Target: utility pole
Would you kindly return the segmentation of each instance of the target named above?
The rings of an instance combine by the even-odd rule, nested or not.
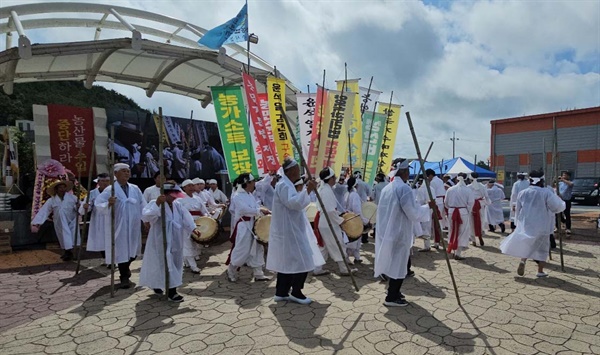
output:
[[[455,145],[456,140],[460,140],[460,139],[455,137],[455,132],[453,132],[453,137],[449,139],[452,141],[452,154],[453,160],[455,157]]]

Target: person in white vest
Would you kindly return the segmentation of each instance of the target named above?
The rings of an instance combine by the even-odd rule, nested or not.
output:
[[[191,179],[187,179],[182,182],[181,187],[185,194],[178,199],[178,203],[182,205],[185,209],[189,211],[195,221],[201,216],[209,216],[209,212],[201,201],[193,195],[195,187]],[[196,260],[201,254],[201,249],[198,243],[192,240],[191,236],[186,236],[183,241],[183,248],[184,266],[189,266],[193,274],[194,273],[199,274],[200,270],[197,265]]]
[[[105,252],[107,245],[110,245],[110,230],[106,230],[106,226],[110,223],[109,215],[101,213],[94,207],[94,203],[99,194],[103,192],[105,188],[109,186],[110,182],[109,176],[105,173],[100,173],[96,179],[97,187],[90,191],[89,202],[87,203],[82,203],[79,208],[79,214],[83,215],[91,211],[91,215],[89,221],[86,251],[100,252],[104,263],[106,257]]]
[[[466,185],[464,181],[467,177],[465,173],[459,173],[457,177],[458,183],[449,188],[446,193],[445,202],[445,206],[448,210],[449,221],[450,225],[449,230],[449,240],[447,252],[454,252],[454,260],[464,260],[465,258],[461,255],[464,250],[468,249],[470,237],[471,223],[470,218],[474,203],[474,195],[471,189]]]
[[[232,233],[231,237],[232,247],[225,265],[228,265],[227,274],[229,281],[236,282],[238,277],[238,269],[247,264],[253,271],[255,281],[267,281],[271,279],[264,275],[263,266],[265,265],[263,245],[258,242],[252,231],[255,218],[261,215],[271,214],[269,210],[259,205],[253,194],[255,187],[255,180],[253,175],[248,173],[243,173],[236,179],[235,184],[238,185],[238,191],[231,201],[235,206],[232,222]]]
[[[390,307],[407,306],[408,302],[400,291],[404,278],[407,277],[410,253],[413,242],[413,223],[427,220],[431,217],[430,208],[434,208],[436,204],[433,200],[427,205],[419,206],[416,201],[409,185],[406,183],[410,174],[408,160],[398,159],[390,174],[395,177],[390,184],[383,189],[380,199],[377,214],[378,236],[375,241],[375,278],[385,275],[389,280],[388,292],[383,305]]]
[[[75,241],[75,233],[77,226],[78,216],[77,212],[78,208],[78,198],[73,194],[67,192],[73,188],[73,184],[69,181],[63,180],[57,180],[46,188],[46,192],[50,197],[40,209],[31,222],[31,225],[37,228],[41,225],[52,215],[54,227],[60,246],[64,251],[61,259],[65,261],[69,261],[73,259],[73,248]],[[81,237],[80,235],[76,244],[81,245]]]
[[[471,239],[473,246],[476,246],[476,238],[478,238],[482,247],[484,244],[483,238],[485,227],[487,224],[487,206],[491,204],[491,201],[488,196],[486,187],[484,185],[477,181],[478,173],[472,171],[471,176],[471,181],[468,186],[474,194],[474,203],[471,216]]]
[[[147,204],[143,209],[142,220],[150,225],[150,227],[140,274],[140,285],[153,289],[156,294],[163,294],[165,286],[165,253],[164,238],[162,228],[162,205],[166,203],[165,207],[166,253],[167,268],[169,277],[169,283],[167,293],[169,301],[176,302],[183,302],[183,297],[177,293],[177,288],[182,284],[184,239],[189,237],[196,226],[189,211],[177,200],[184,195],[174,184],[164,184],[164,191],[165,195],[161,195],[156,199]]]
[[[109,186],[95,199],[94,206],[101,213],[108,215],[106,229],[110,236],[111,208],[115,208],[115,253],[114,260],[117,264],[119,269],[121,288],[126,289],[131,287],[130,279],[131,275],[130,266],[131,262],[139,255],[141,255],[141,222],[142,210],[146,206],[146,202],[140,189],[134,184],[128,183],[131,173],[129,165],[122,163],[114,164],[114,170],[115,180],[113,186]],[[106,263],[110,265],[112,256],[111,251],[111,243],[107,243],[105,252],[106,258]],[[111,197],[111,192],[114,187],[115,191],[115,196]]]
[[[212,179],[208,181],[210,189],[210,193],[211,193],[216,203],[223,204],[227,204],[228,200],[227,196],[219,189],[218,188],[217,180],[213,179]]]
[[[502,206],[502,202],[505,198],[504,190],[496,184],[494,179],[490,179],[487,185],[487,192],[490,199],[491,203],[487,208],[487,217],[490,231],[495,233],[495,226],[499,225],[502,233],[506,232],[505,231],[504,216]]]
[[[530,186],[530,182],[526,177],[527,173],[519,172],[517,175],[517,181],[513,185],[511,190],[510,203],[510,215],[511,231],[514,231],[516,229],[515,218],[516,201],[519,193]]]
[[[337,210],[338,204],[332,188],[336,181],[334,171],[328,167],[319,172],[319,177],[321,181],[318,191],[324,205],[325,211],[323,211],[321,206],[317,205],[318,212],[314,222],[316,229],[315,233],[318,233],[317,238],[321,238],[322,242],[321,250],[324,260],[327,260],[329,255],[338,265],[340,275],[345,276],[349,276],[351,271],[356,273],[357,269],[348,270],[344,262],[344,258],[348,259],[345,253],[345,245],[348,241],[346,234],[342,231],[341,225],[345,220],[339,215],[346,210]],[[330,273],[318,265],[312,273],[317,276]],[[333,235],[324,213],[328,215],[333,228]],[[334,238],[336,238],[344,251],[342,255]]]
[[[519,276],[524,276],[526,259],[532,259],[537,263],[538,269],[537,277],[545,277],[549,275],[543,271],[550,248],[550,236],[553,230],[556,214],[562,212],[566,207],[565,202],[550,189],[544,187],[544,177],[542,171],[533,171],[529,174],[531,186],[520,192],[517,197],[515,213],[516,229],[500,245],[501,253],[522,259],[516,271]]]
[[[276,292],[274,298],[274,302],[289,301],[307,305],[313,301],[304,295],[302,291],[308,272],[313,270],[317,266],[325,263],[317,245],[316,240],[304,211],[310,202],[309,194],[316,189],[317,183],[310,179],[306,184],[306,188],[300,176],[300,171],[298,163],[290,157],[283,161],[281,179],[276,185],[273,201],[273,210],[270,229],[269,246],[269,252],[267,256],[267,269],[277,272]]]

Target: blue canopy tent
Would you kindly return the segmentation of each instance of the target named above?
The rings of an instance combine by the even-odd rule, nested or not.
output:
[[[496,178],[496,173],[478,166],[476,166],[472,163],[460,157],[458,157],[453,159],[436,162],[425,162],[425,170],[430,169],[435,171],[436,175],[441,175],[446,174],[455,175],[461,172],[467,173],[476,172],[479,174],[479,178]],[[418,161],[414,159],[409,166],[411,178],[420,173],[420,165]]]

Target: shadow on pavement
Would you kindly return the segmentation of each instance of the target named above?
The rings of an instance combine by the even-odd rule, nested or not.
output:
[[[530,285],[536,287],[540,286],[542,287],[559,289],[566,292],[570,292],[578,294],[591,296],[600,299],[600,292],[595,291],[587,289],[575,284],[565,280],[553,277],[551,274],[548,278],[535,279],[520,277],[515,277],[515,281],[524,284]]]
[[[488,271],[495,273],[504,274],[512,272],[498,267],[493,264],[488,264],[484,259],[477,257],[467,257],[465,261],[461,262],[465,265],[478,269]]]

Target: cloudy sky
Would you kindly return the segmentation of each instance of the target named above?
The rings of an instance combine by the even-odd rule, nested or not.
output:
[[[410,111],[423,151],[433,140],[434,146],[429,160],[452,158],[452,134],[456,131],[456,155],[470,159],[487,160],[490,148],[490,120],[600,105],[600,4],[599,0],[453,1],[436,0],[414,1],[334,0],[305,1],[249,0],[250,31],[260,36],[260,42],[251,49],[277,68],[301,90],[322,80],[322,71],[326,70],[328,87],[335,87],[334,81],[344,79],[344,63],[348,64],[348,76],[363,78],[361,85],[367,86],[370,77],[374,76],[374,88],[384,92],[382,96],[387,100],[393,90],[395,103],[404,105],[404,111]],[[181,19],[209,29],[235,16],[243,5],[243,1],[175,1],[111,1],[115,5],[141,9]],[[187,117],[192,109],[197,117],[213,120],[212,105],[203,111],[195,100],[157,92],[152,99],[147,98],[143,90],[121,86],[106,85],[134,99],[143,107],[151,109],[161,106],[169,115]],[[53,42],[93,38],[92,30],[67,30],[33,31],[32,42]],[[395,156],[416,156],[403,111],[395,149]],[[27,2],[2,0],[2,8]],[[112,32],[105,32],[102,38],[108,38]]]

